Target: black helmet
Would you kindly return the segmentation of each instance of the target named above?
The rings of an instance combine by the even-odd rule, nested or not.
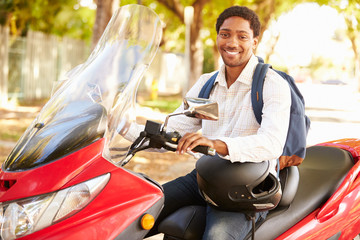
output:
[[[214,207],[224,211],[251,212],[256,212],[270,210],[276,207],[280,200],[282,195],[279,181],[273,174],[269,173],[270,162],[266,161],[258,163],[254,163],[250,162],[244,163],[237,162],[233,163],[228,160],[223,159],[218,156],[203,156],[196,162],[197,180],[200,192],[207,202]]]

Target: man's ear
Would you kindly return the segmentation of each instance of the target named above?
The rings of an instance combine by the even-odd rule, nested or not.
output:
[[[259,37],[255,37],[254,39],[253,37],[253,50],[255,50],[256,49],[258,45]]]

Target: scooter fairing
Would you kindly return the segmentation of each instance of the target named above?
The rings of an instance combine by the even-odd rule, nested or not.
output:
[[[123,149],[121,153],[125,155],[131,143],[131,137],[126,140],[123,136],[127,134],[129,127],[134,125],[136,117],[135,109],[136,91],[144,72],[151,62],[157,51],[162,36],[161,22],[157,15],[148,8],[137,5],[129,5],[121,8],[114,14],[97,45],[85,63],[73,69],[67,80],[61,82],[57,90],[22,136],[2,167],[4,171],[25,171],[55,161],[88,145],[105,136],[106,140],[104,151],[104,156],[107,160],[111,160],[109,148],[116,147]]]
[[[0,224],[1,239],[85,239],[111,239],[129,234],[138,234],[140,240],[146,233],[146,229],[138,229],[138,220],[145,211],[156,215],[161,210],[163,194],[160,187],[139,174],[135,174],[116,165],[110,155],[112,147],[122,147],[125,156],[132,142],[129,133],[129,127],[134,125],[136,119],[135,108],[136,92],[143,74],[156,54],[162,35],[162,25],[158,16],[149,8],[139,5],[127,5],[117,10],[111,19],[101,38],[87,61],[69,72],[66,80],[61,81],[53,95],[20,139],[2,166],[0,173]]]

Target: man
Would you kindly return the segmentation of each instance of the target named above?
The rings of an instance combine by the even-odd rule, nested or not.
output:
[[[217,46],[224,63],[220,68],[215,84],[209,98],[219,103],[219,121],[213,121],[190,118],[183,116],[170,118],[167,130],[176,130],[183,136],[178,144],[177,153],[182,154],[192,150],[196,145],[204,145],[213,148],[221,157],[233,162],[260,162],[271,159],[271,171],[275,176],[276,159],[281,155],[286,139],[289,121],[291,100],[290,91],[287,82],[271,69],[267,73],[264,85],[263,96],[264,106],[261,126],[258,124],[254,115],[251,103],[251,90],[252,78],[258,59],[254,56],[253,51],[257,47],[260,30],[260,23],[256,13],[245,7],[236,6],[226,9],[219,17],[216,24],[217,38]],[[208,207],[205,232],[202,239],[210,240],[243,239],[251,229],[251,223],[242,212],[224,212]],[[165,198],[165,206],[160,216],[159,221],[176,210],[187,205],[207,205],[199,193],[196,178],[196,170],[184,176],[164,184]],[[202,87],[214,73],[203,74],[187,94],[187,97],[197,97]],[[257,219],[261,217],[266,217],[267,211],[256,215]],[[182,111],[184,106],[180,106],[176,111]],[[202,128],[202,133],[197,132]]]

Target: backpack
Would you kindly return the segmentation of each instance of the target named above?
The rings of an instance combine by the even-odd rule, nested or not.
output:
[[[305,157],[306,151],[306,139],[310,124],[310,119],[305,114],[305,103],[302,95],[297,87],[293,78],[284,72],[273,69],[276,72],[285,80],[288,82],[291,93],[291,103],[289,127],[285,144],[281,156],[279,157],[280,169],[291,166],[296,166],[302,163]],[[261,124],[262,119],[263,97],[263,87],[266,74],[269,68],[273,68],[269,64],[265,64],[263,60],[258,57],[259,61],[254,72],[251,93],[251,100],[254,114],[258,123]],[[216,78],[219,72],[216,72],[203,86],[198,96],[200,98],[208,98],[213,87]]]

